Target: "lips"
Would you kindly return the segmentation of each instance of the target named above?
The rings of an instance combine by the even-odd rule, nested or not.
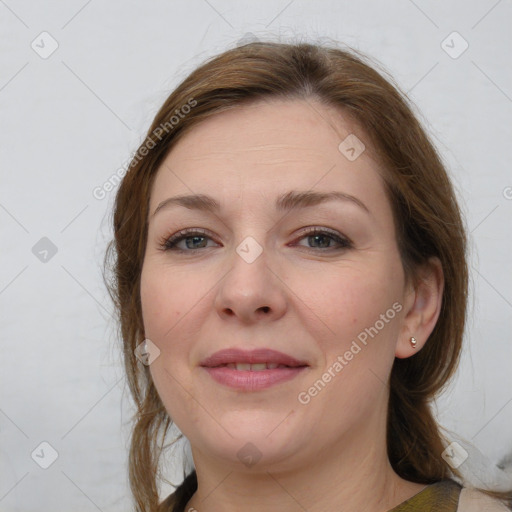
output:
[[[302,367],[309,366],[306,361],[299,360],[287,354],[271,349],[242,350],[242,349],[231,348],[218,351],[201,361],[200,365],[207,368],[226,367],[233,368],[240,370],[262,371],[268,369],[275,369],[281,367],[297,368]]]
[[[306,371],[309,366],[306,361],[302,361],[283,353],[270,349],[259,349],[250,351],[232,348],[219,351],[203,360],[200,365],[214,381],[239,392],[256,392],[263,391],[275,385],[282,384],[298,377]]]

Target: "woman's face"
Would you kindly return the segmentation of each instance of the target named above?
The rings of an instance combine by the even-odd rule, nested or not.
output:
[[[367,138],[338,112],[314,101],[272,101],[243,106],[214,116],[193,129],[179,141],[159,168],[151,193],[147,245],[141,279],[141,296],[145,335],[161,351],[149,368],[165,409],[190,442],[196,463],[200,458],[221,461],[239,468],[256,464],[285,468],[313,462],[343,450],[346,455],[366,441],[368,447],[384,441],[387,405],[387,382],[399,339],[408,336],[403,318],[409,302],[395,236],[392,212]],[[261,370],[263,366],[217,367],[226,358],[202,366],[207,358],[219,351],[232,348],[241,350],[270,349],[291,356],[303,366]],[[191,198],[160,204],[174,197],[200,195],[210,198],[202,203]],[[186,229],[185,236],[164,248],[166,239]],[[288,363],[272,352],[262,356],[277,364]],[[367,150],[353,142],[354,131]]]

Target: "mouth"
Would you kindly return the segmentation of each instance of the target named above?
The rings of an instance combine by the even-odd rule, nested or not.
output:
[[[260,349],[249,351],[238,349],[226,349],[215,353],[202,361],[200,365],[216,382],[228,387],[234,388],[240,391],[253,391],[262,390],[294,378],[309,367],[307,362],[296,359],[286,354],[270,349]]]
[[[274,363],[257,363],[253,364],[247,363],[228,363],[224,364],[213,367],[215,368],[219,368],[223,367],[237,370],[238,371],[256,371],[273,370],[279,368],[297,368],[303,366],[290,366],[282,364]]]
[[[212,368],[217,367],[224,367],[232,365],[231,368],[235,368],[241,370],[249,370],[258,371],[266,369],[274,369],[280,367],[288,367],[292,368],[308,366],[307,362],[303,360],[299,360],[287,354],[272,349],[264,348],[252,350],[247,350],[235,348],[228,348],[216,352],[202,361],[199,366]]]

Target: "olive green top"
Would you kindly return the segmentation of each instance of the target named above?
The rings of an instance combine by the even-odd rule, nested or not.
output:
[[[450,479],[446,479],[430,485],[412,497],[387,512],[456,512],[458,507],[459,498],[462,487],[456,482]],[[186,512],[185,508],[189,500],[197,488],[197,477],[194,469],[174,493],[170,495],[160,505],[159,511],[164,512]]]
[[[456,512],[458,507],[459,498],[462,487],[455,481],[448,479],[430,485],[412,497],[392,509],[388,512]]]

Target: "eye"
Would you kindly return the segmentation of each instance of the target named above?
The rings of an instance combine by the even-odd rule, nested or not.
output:
[[[165,251],[171,250],[177,252],[191,252],[196,249],[203,249],[207,248],[207,240],[211,240],[206,231],[201,229],[193,228],[195,229],[188,229],[182,230],[175,234],[169,237],[165,237],[160,241],[159,245],[162,250]],[[185,243],[180,246],[183,241]]]
[[[309,244],[314,244],[307,247],[309,249],[332,250],[340,250],[354,247],[353,246],[352,242],[348,239],[335,231],[327,228],[313,227],[302,232],[302,236],[297,240],[301,240],[305,239]],[[337,246],[332,244],[337,244]]]
[[[213,241],[206,230],[195,228],[182,230],[169,237],[167,236],[160,240],[159,245],[160,249],[164,251],[172,251],[182,253],[189,253],[196,252],[200,249],[207,249],[213,246],[208,246],[208,241]],[[306,248],[311,250],[318,249],[322,251],[341,250],[354,247],[351,241],[337,232],[326,228],[315,227],[304,229],[297,240],[306,240],[310,245]],[[304,246],[301,243],[296,245]]]

